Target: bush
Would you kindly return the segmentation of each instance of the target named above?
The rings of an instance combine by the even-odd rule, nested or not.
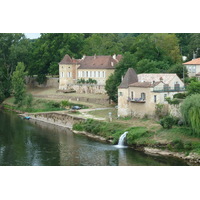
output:
[[[172,145],[174,149],[180,150],[184,149],[184,142],[183,144],[182,140],[178,139],[174,140],[173,140],[171,144]]]
[[[174,95],[173,94],[173,98],[181,99],[185,99],[186,97],[186,93],[178,93]]]
[[[184,100],[182,105],[181,106],[181,113],[183,117],[185,124],[190,126],[192,129],[194,134],[197,134],[195,135],[200,136],[200,103],[199,98],[200,100],[200,94],[196,94],[189,96]]]
[[[164,118],[160,120],[160,124],[164,129],[168,129],[172,128],[172,127],[175,123],[175,122],[174,118],[170,116],[168,116],[164,117]]]
[[[61,103],[61,107],[65,108],[65,107],[70,105],[68,101],[62,101]]]
[[[48,107],[53,108],[59,108],[60,107],[60,103],[52,101],[48,101],[50,102],[47,102]]]
[[[127,139],[127,143],[130,145],[134,144],[136,139],[140,138],[141,137],[142,137],[148,133],[149,133],[145,127],[133,127],[126,130],[127,132],[128,130]]]

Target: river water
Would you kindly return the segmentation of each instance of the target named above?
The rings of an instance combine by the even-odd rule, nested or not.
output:
[[[14,113],[0,111],[0,165],[3,166],[178,166],[187,165],[184,161],[174,158],[169,158],[157,156],[151,156],[134,150],[130,148],[117,148],[113,145],[98,142],[85,136],[75,134],[68,129],[53,125],[37,121],[29,120],[25,120]]]

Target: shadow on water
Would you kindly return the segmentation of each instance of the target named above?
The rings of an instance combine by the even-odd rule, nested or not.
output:
[[[36,166],[105,166],[172,166],[187,165],[186,163],[179,159],[156,156],[151,156],[134,150],[130,148],[117,148],[113,145],[101,143],[81,135],[74,134],[68,129],[53,125],[33,120],[28,121],[23,119],[12,113],[0,111],[0,120],[1,124],[0,129],[0,165],[11,166]]]

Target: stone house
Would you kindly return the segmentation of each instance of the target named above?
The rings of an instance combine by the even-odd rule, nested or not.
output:
[[[76,89],[77,91],[77,80],[82,79],[88,80],[90,78],[97,81],[97,85],[95,85],[99,88],[102,87],[104,88],[106,81],[110,75],[114,72],[115,68],[115,65],[120,61],[122,57],[121,55],[105,56],[83,56],[82,59],[76,59],[72,58],[68,55],[65,55],[64,57],[59,64],[59,90],[66,90],[72,88]]]
[[[173,95],[177,93],[185,91],[184,84],[176,74],[157,73],[145,74],[139,74],[137,75],[133,68],[129,68],[124,77],[118,89],[118,116],[129,116],[142,117],[145,115],[152,117],[155,115],[156,107],[157,104],[168,104],[165,98],[168,97],[173,98]]]
[[[191,77],[197,77],[199,80],[200,76],[200,58],[195,58],[197,59],[191,59],[193,60],[184,63],[182,64],[186,66],[188,72],[188,76]]]

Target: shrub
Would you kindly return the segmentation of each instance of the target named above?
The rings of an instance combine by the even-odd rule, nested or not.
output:
[[[184,149],[184,142],[183,144],[182,140],[178,139],[176,139],[172,141],[171,145],[172,145],[174,149],[180,150]]]
[[[170,116],[168,116],[164,117],[164,118],[160,120],[160,125],[165,129],[169,129],[173,127],[171,126],[173,126],[175,122],[174,118]]]
[[[64,100],[66,101],[62,101],[61,103],[61,107],[65,108],[65,107],[70,105],[68,101]]]
[[[173,97],[173,98],[184,99],[186,98],[186,93],[176,93],[178,94],[174,94]]]
[[[195,135],[200,136],[200,103],[199,98],[200,100],[200,94],[195,94],[190,96],[189,96],[184,100],[182,105],[181,106],[181,111],[185,124],[191,126],[192,129],[194,134],[197,134]]]
[[[48,101],[50,102],[47,102],[48,107],[53,108],[59,108],[60,107],[60,103],[52,101]]]
[[[147,129],[144,127],[133,127],[126,130],[127,132],[128,130],[127,139],[127,143],[130,145],[134,144],[136,139],[140,138],[141,137],[142,137],[148,133]]]

